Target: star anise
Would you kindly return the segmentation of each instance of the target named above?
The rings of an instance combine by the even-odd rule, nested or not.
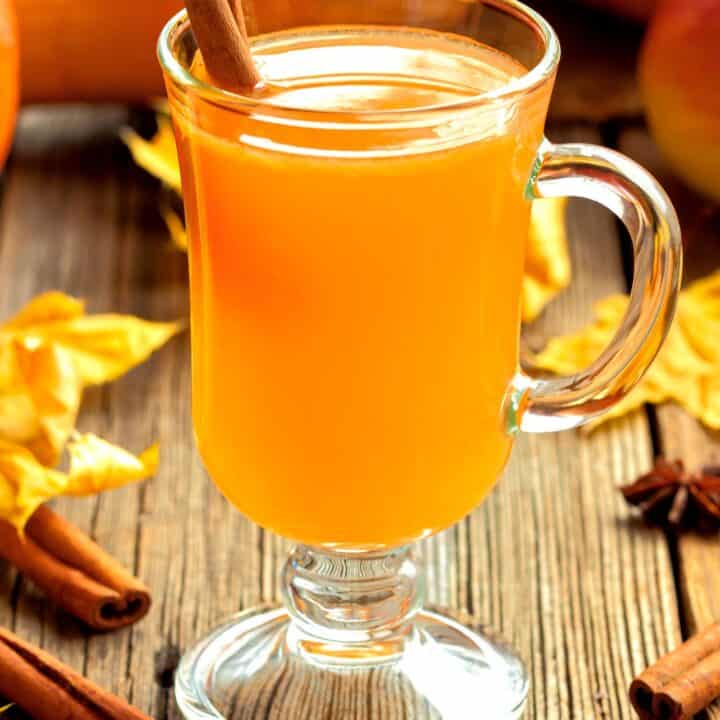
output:
[[[631,484],[620,488],[627,502],[639,507],[646,519],[654,523],[674,527],[693,528],[704,530],[720,528],[720,467],[706,466],[695,472],[688,472],[680,459],[671,462],[661,458],[657,460],[652,470]]]

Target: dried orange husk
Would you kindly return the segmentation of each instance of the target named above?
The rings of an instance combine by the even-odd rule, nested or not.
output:
[[[66,495],[87,495],[123,486],[129,483],[141,481],[151,476],[156,472],[159,461],[159,447],[156,443],[137,456],[91,433],[74,436],[67,446],[70,459],[70,468],[68,474],[68,486]]]
[[[22,446],[0,440],[0,515],[21,530],[38,506],[56,496],[62,494],[67,486],[67,476],[63,473],[48,468],[41,464],[30,451]]]
[[[135,163],[179,193],[181,192],[181,183],[178,158],[171,122],[164,113],[157,113],[157,120],[158,128],[153,138],[146,140],[129,128],[122,129],[121,136],[130,151]]]
[[[48,291],[33,298],[14,316],[0,326],[3,333],[14,333],[18,335],[26,335],[32,332],[33,328],[68,320],[85,315],[85,305],[83,301],[58,291]]]
[[[182,323],[150,322],[130,315],[102,314],[81,317],[69,322],[46,328],[46,341],[61,347],[71,355],[77,371],[84,385],[100,384],[114,380],[145,360],[183,327]]]
[[[656,404],[671,401],[680,405],[710,428],[720,429],[720,270],[703,279],[694,283],[681,293],[674,322],[657,357],[635,389],[608,412],[590,426],[596,426],[612,418],[621,416],[647,403]],[[550,340],[545,349],[534,358],[536,366],[561,374],[571,374],[585,369],[610,342],[620,324],[630,300],[624,295],[615,295],[597,303],[595,307],[596,320],[579,332]]]
[[[68,436],[75,425],[82,393],[82,385],[71,357],[61,348],[43,343],[24,343],[13,337],[3,337],[0,330],[0,438],[28,447],[42,463],[52,467],[57,463]]]
[[[57,292],[50,292],[39,296],[26,305],[13,319],[0,327],[0,338],[5,337],[11,338],[26,348],[36,348],[42,345],[50,345],[61,349],[71,357],[80,381],[84,386],[104,383],[115,379],[143,361],[183,327],[182,323],[151,322],[129,315],[109,314],[85,315],[83,303],[75,299]]]
[[[145,479],[156,471],[158,462],[158,449],[156,444],[137,457],[126,451],[91,434],[85,434],[71,441],[68,447],[70,456],[70,471],[66,473],[44,467],[28,449],[16,444],[0,440],[0,516],[14,525],[21,531],[31,516],[40,505],[53,498],[63,495],[86,495],[116,488]]]
[[[71,355],[62,348],[51,344],[42,344],[30,350],[25,345],[17,344],[17,356],[22,372],[27,395],[31,400],[36,418],[38,432],[31,438],[23,442],[44,465],[51,466],[56,465],[69,436],[75,426],[81,400],[83,384]]]
[[[187,251],[188,243],[187,234],[184,221],[177,212],[167,205],[163,205],[160,209],[161,214],[164,220],[171,238],[173,245],[180,250]]]
[[[75,428],[83,390],[87,386],[113,380],[141,362],[183,327],[183,323],[153,323],[133,316],[113,314],[87,315],[81,301],[58,292],[48,292],[33,299],[12,318],[0,326],[0,515],[21,529],[37,506],[58,495],[94,493],[144,479],[156,472],[159,450],[155,444],[138,457],[91,434],[77,435]],[[68,474],[54,470],[70,437]]]
[[[522,291],[522,318],[524,322],[530,322],[536,318],[553,297],[569,285],[571,277],[571,269],[568,251],[565,217],[567,202],[566,198],[547,198],[533,201]]]

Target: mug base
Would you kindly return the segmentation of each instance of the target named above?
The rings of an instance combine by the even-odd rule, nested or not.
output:
[[[430,611],[419,611],[405,632],[387,641],[353,648],[328,648],[327,643],[317,643],[296,631],[284,607],[250,609],[227,620],[185,654],[175,676],[175,696],[183,716],[189,720],[254,720],[258,718],[281,718],[285,720],[377,720],[408,718],[419,720],[465,720],[472,718],[507,720],[521,717],[527,696],[529,681],[525,666],[512,649],[477,629],[464,626],[449,618]]]

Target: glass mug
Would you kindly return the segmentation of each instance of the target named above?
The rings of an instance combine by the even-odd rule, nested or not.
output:
[[[608,410],[634,386],[656,354],[671,322],[681,273],[680,233],[674,209],[654,179],[632,161],[608,149],[582,144],[552,145],[542,136],[560,51],[554,31],[537,13],[513,0],[392,0],[279,3],[245,3],[250,29],[274,31],[252,37],[253,51],[266,85],[244,97],[213,86],[195,59],[196,46],[185,12],[168,22],[159,43],[180,160],[189,239],[192,328],[193,414],[199,448],[211,476],[228,499],[254,521],[298,543],[282,572],[284,607],[253,609],[229,620],[187,653],[176,676],[176,697],[187,718],[314,717],[354,717],[346,702],[329,703],[344,682],[350,695],[370,676],[380,703],[367,717],[384,717],[397,706],[420,717],[464,718],[480,702],[488,718],[518,717],[529,687],[523,664],[507,646],[436,613],[422,610],[423,582],[408,544],[455,523],[483,499],[503,469],[516,433],[554,431],[577,426]],[[567,378],[537,379],[518,369],[521,287],[531,199],[566,195],[594,199],[622,219],[634,242],[635,274],[627,315],[612,343],[586,371]],[[276,692],[287,683],[303,692]]]

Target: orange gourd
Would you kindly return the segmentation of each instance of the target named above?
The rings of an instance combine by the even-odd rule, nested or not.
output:
[[[16,0],[20,27],[22,102],[110,101],[137,102],[165,94],[155,51],[157,38],[165,22],[184,5],[182,0],[83,0],[74,4],[64,0]],[[251,33],[265,32],[319,21],[321,11],[325,11],[325,22],[329,24],[348,22],[375,22],[423,24],[440,29],[452,29],[468,12],[468,3],[460,0],[449,4],[444,0],[428,0],[421,4],[408,1],[407,7],[386,0],[243,0]]]
[[[18,48],[16,19],[12,0],[0,0],[0,169],[2,168],[10,146],[14,129],[18,102]]]
[[[304,25],[357,23],[364,24],[413,25],[451,31],[461,25],[479,9],[475,4],[462,0],[451,2],[444,0],[423,0],[423,2],[386,0],[242,0],[248,19],[248,25],[251,32],[267,32]]]
[[[135,102],[162,95],[164,91],[161,73],[156,58],[155,47],[159,33],[166,21],[183,6],[182,0],[83,0],[79,3],[62,0],[16,0],[20,34],[22,102],[99,101]]]

